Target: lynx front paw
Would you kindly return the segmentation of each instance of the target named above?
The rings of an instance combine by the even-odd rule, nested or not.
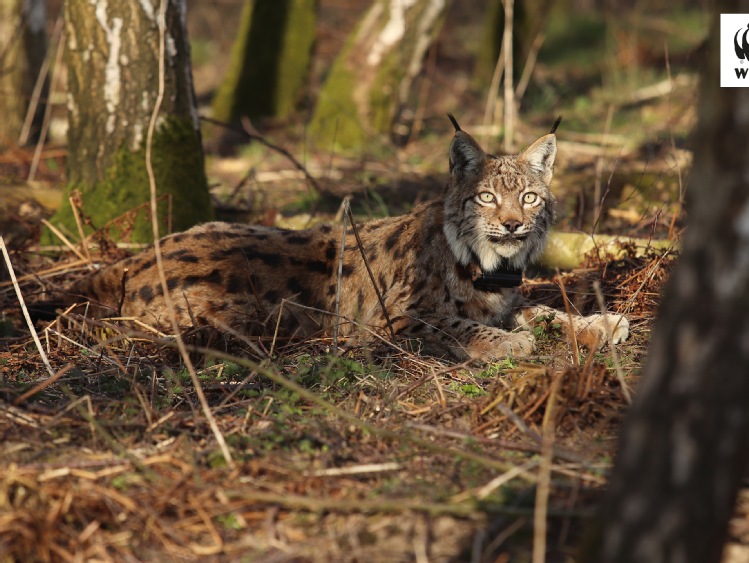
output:
[[[596,348],[599,349],[606,344],[616,344],[626,341],[629,335],[629,322],[625,316],[616,314],[594,314],[582,319],[584,325],[578,335],[578,341],[590,349]]]
[[[515,357],[522,356],[529,356],[535,349],[535,337],[531,332],[521,331],[523,332],[511,333],[506,334],[493,351],[494,357],[504,357],[511,356]]]

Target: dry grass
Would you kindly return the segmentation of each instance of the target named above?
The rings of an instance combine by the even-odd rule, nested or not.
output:
[[[56,375],[49,379],[28,335],[9,339],[0,359],[2,373],[0,411],[0,548],[12,560],[140,560],[166,556],[176,560],[248,558],[271,561],[494,560],[529,556],[534,517],[534,490],[541,477],[548,497],[543,506],[547,561],[571,553],[603,487],[625,401],[608,354],[582,354],[577,365],[553,323],[539,336],[540,353],[521,362],[508,361],[492,366],[453,365],[382,344],[367,348],[343,341],[337,357],[329,353],[333,342],[276,343],[274,360],[256,363],[248,345],[205,334],[188,335],[187,342],[212,413],[237,467],[228,467],[171,340],[130,320],[96,322],[69,313],[39,332]],[[633,384],[643,356],[659,290],[672,265],[671,255],[594,261],[564,280],[574,308],[595,310],[591,280],[600,278],[607,303],[621,311],[637,291],[632,338],[618,350],[626,379]],[[540,280],[525,288],[533,298],[551,302],[553,282]],[[51,281],[20,276],[25,294]],[[16,308],[11,288],[4,286],[0,295],[5,312]],[[21,271],[31,268],[17,255]]]

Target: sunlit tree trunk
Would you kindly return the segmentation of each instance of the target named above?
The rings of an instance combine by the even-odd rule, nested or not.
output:
[[[297,107],[305,92],[311,63],[312,50],[315,38],[316,0],[256,0],[245,4],[238,33],[233,48],[229,70],[213,101],[214,118],[224,121],[235,121],[243,116],[287,118]]]
[[[749,88],[719,88],[718,21],[712,27],[703,78],[697,131],[694,136],[695,161],[689,184],[689,226],[679,264],[666,289],[637,396],[625,423],[606,502],[593,541],[586,552],[585,562],[649,562],[718,563],[740,483],[746,475],[749,446],[749,117]],[[739,1],[720,1],[713,14],[742,12]]]
[[[364,150],[372,139],[383,138],[400,139],[407,138],[415,107],[414,81],[421,73],[425,54],[435,38],[441,26],[446,8],[446,0],[377,0],[359,23],[336,60],[320,93],[310,126],[310,139],[320,147],[353,150]]]
[[[81,191],[83,213],[97,229],[127,211],[148,201],[150,193],[145,161],[146,136],[159,89],[159,28],[160,0],[97,0],[93,2],[69,1],[64,3],[69,122],[68,143],[68,194],[73,188]],[[161,233],[165,232],[170,221],[173,230],[181,230],[213,217],[205,174],[200,132],[192,81],[189,51],[185,25],[185,0],[162,0],[167,2],[163,74],[164,94],[155,129],[152,160],[159,196],[170,196],[171,206],[164,200],[159,203]],[[149,215],[145,206],[133,223],[116,229],[114,236],[130,235],[132,241],[146,241],[153,238]],[[52,219],[52,224],[62,224],[72,233],[78,232],[66,197],[60,210]]]
[[[0,146],[9,146],[17,143],[32,99],[33,90],[47,51],[45,27],[46,9],[45,0],[0,0],[0,117]],[[48,92],[44,89],[39,92],[36,108],[27,138],[34,140],[39,130]]]

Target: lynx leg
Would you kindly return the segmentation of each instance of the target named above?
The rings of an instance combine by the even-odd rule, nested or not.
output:
[[[461,360],[474,359],[487,361],[505,358],[509,356],[517,357],[530,355],[535,350],[535,337],[529,332],[512,332],[489,326],[467,319],[455,317],[454,318],[416,320],[401,332],[404,336],[421,339],[425,352],[437,355],[448,353]]]
[[[519,308],[515,314],[515,321],[520,328],[530,330],[539,325],[541,321],[550,317],[560,324],[563,332],[566,336],[570,336],[570,330],[574,331],[577,342],[590,350],[598,350],[606,344],[617,344],[626,340],[629,335],[629,321],[625,316],[617,314],[595,314],[584,317],[577,315],[570,316],[566,313],[543,305],[535,305]]]

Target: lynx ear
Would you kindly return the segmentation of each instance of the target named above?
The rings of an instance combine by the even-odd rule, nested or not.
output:
[[[553,134],[547,134],[536,141],[522,153],[518,157],[518,161],[524,161],[530,166],[532,170],[540,175],[545,183],[549,184],[552,178],[553,168],[556,152],[556,136]]]
[[[461,130],[457,130],[450,146],[450,174],[459,177],[463,177],[470,174],[474,174],[480,171],[486,158],[486,154],[471,136]]]

